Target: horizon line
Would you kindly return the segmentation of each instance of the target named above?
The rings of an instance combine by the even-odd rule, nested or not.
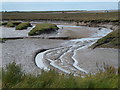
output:
[[[103,11],[103,10],[115,11],[119,9],[91,9],[91,10],[85,9],[85,10],[50,10],[52,12],[52,11]],[[8,11],[8,12],[24,12],[24,11],[28,11],[28,12],[31,11],[31,12],[35,12],[38,11],[39,12],[40,11],[40,12],[49,11],[49,10],[4,10],[4,11]],[[2,10],[3,11],[3,10]]]

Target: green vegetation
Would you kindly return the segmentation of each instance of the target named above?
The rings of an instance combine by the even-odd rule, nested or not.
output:
[[[10,21],[16,26],[18,25],[22,22],[15,21]]]
[[[5,38],[0,38],[0,43],[4,43],[7,39]]]
[[[16,30],[20,30],[27,29],[27,28],[32,26],[30,23],[26,22],[24,23],[20,23],[20,24],[16,26]]]
[[[38,35],[44,33],[50,33],[56,31],[58,28],[55,24],[45,23],[41,24],[38,24],[35,26],[36,27],[32,29],[32,30],[27,34],[31,36],[34,35]]]
[[[101,71],[97,73],[94,76],[93,74],[85,75],[84,78],[81,78],[81,76],[73,76],[72,74],[70,75],[60,74],[54,71],[55,70],[47,71],[42,71],[41,75],[36,76],[27,74],[25,74],[22,72],[21,71],[21,67],[17,65],[15,64],[17,63],[12,63],[7,66],[7,70],[3,70],[3,83],[2,81],[3,88],[118,88],[118,74],[116,74],[117,70],[115,68],[106,66],[105,68],[105,72]]]
[[[0,27],[2,25],[6,25],[8,23],[6,22],[2,22],[1,24],[0,22]]]
[[[94,44],[90,47],[94,48],[99,47],[112,48],[119,48],[120,44],[119,37],[120,33],[120,29],[118,30],[116,30],[112,32],[104,37],[100,39]]]
[[[91,12],[87,13],[89,12],[79,13],[77,12],[73,13],[63,12],[65,13],[60,12],[62,13],[58,12],[60,13],[53,13],[47,12],[49,13],[35,12],[34,13],[32,12],[27,13],[29,12],[18,12],[20,13],[12,12],[3,12],[2,15],[2,19],[5,20],[48,20],[63,21],[93,21],[91,20],[102,22],[116,22],[114,21],[118,20],[118,12],[110,12],[106,13],[102,12],[104,13],[100,12],[96,13]]]
[[[20,30],[27,29],[27,27],[31,27],[32,25],[30,23],[26,22],[22,23],[23,22],[13,21],[7,21],[9,22],[4,22],[0,24],[1,25],[3,25],[7,27],[15,27],[16,25],[16,30]]]
[[[10,21],[8,22],[4,22],[0,24],[1,25],[3,25],[7,27],[14,27],[21,23],[21,22],[14,21]]]
[[[3,87],[7,87],[7,88],[11,87],[19,82],[20,82],[20,81],[22,77],[21,77],[23,73],[22,74],[20,66],[17,66],[16,63],[12,62],[14,63],[10,64],[6,67],[7,71],[4,71],[3,69],[2,73],[2,77],[3,83],[2,82]]]
[[[5,26],[8,27],[15,27],[15,26],[12,22],[8,22]]]

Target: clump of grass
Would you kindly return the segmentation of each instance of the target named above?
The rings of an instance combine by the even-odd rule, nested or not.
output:
[[[27,28],[32,26],[30,23],[26,22],[24,23],[20,23],[20,24],[16,26],[16,30],[20,30],[27,29]]]
[[[4,22],[0,24],[3,25],[7,27],[14,27],[22,22],[14,21],[10,21],[8,22]]]
[[[120,44],[119,37],[120,29],[118,30],[116,30],[112,32],[104,37],[98,40],[96,43],[91,46],[92,48],[101,47],[106,47],[110,48],[108,47],[115,48],[119,48]]]
[[[27,27],[31,27],[32,25],[31,24],[27,22],[23,23],[16,21],[10,21],[8,22],[4,22],[0,24],[1,25],[3,25],[7,27],[15,27],[16,25],[16,30],[20,30],[27,29]]]
[[[81,76],[76,76],[70,75],[60,74],[53,70],[47,71],[42,71],[41,75],[35,76],[27,74],[23,74],[21,71],[21,70],[20,66],[16,65],[16,63],[12,63],[7,66],[7,71],[3,70],[3,88],[34,88],[118,88],[118,79],[117,70],[113,67],[105,67],[105,71],[101,71],[95,74],[96,75],[91,74],[85,75],[84,78],[81,78]]]
[[[28,34],[28,35],[32,36],[33,35],[37,35],[45,33],[50,33],[56,31],[58,28],[55,24],[45,23],[41,24],[38,24],[35,26],[36,27],[32,29]]]
[[[8,27],[15,27],[15,26],[12,22],[8,22],[5,26]]]
[[[16,26],[20,24],[21,22],[16,21],[12,21],[12,23]]]
[[[9,88],[15,85],[19,82],[20,82],[23,74],[21,70],[21,67],[15,64],[17,63],[13,62],[14,63],[10,64],[6,67],[7,71],[3,70],[2,73],[2,79],[3,81],[2,86],[8,88]]]
[[[8,23],[6,22],[2,22],[1,24],[0,22],[0,26],[5,25]]]

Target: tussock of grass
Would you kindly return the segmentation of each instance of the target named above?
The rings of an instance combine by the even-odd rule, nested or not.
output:
[[[35,26],[36,27],[32,29],[32,30],[27,34],[31,36],[34,35],[38,35],[44,33],[50,33],[56,31],[58,28],[55,24],[45,23],[41,24],[38,24]]]
[[[116,30],[112,32],[104,37],[100,39],[94,44],[91,46],[92,48],[101,47],[105,47],[110,48],[108,47],[113,48],[119,48],[120,44],[119,37],[120,29],[118,30]]]
[[[14,21],[10,21],[8,22],[4,22],[0,24],[7,27],[14,27],[22,22]]]
[[[11,86],[18,84],[16,83],[20,82],[21,78],[22,78],[22,74],[23,74],[21,71],[21,67],[17,65],[15,65],[17,64],[13,62],[13,63],[8,65],[6,69],[8,70],[6,71],[3,70],[2,73],[2,79],[4,83],[2,83],[3,85],[3,87],[8,87],[6,88],[13,87]]]
[[[12,22],[8,22],[5,26],[8,27],[15,27],[15,26]]]
[[[3,70],[3,88],[9,88],[7,87],[12,88],[117,88],[118,86],[118,75],[115,73],[117,72],[115,68],[111,67],[106,67],[104,72],[102,71],[101,71],[94,75],[90,74],[87,75],[82,78],[80,76],[76,76],[70,75],[60,74],[53,70],[46,72],[48,71],[42,71],[42,74],[37,76],[23,74],[20,67],[14,63],[11,64],[7,66],[7,71]]]
[[[21,22],[16,21],[12,21],[12,23],[16,26],[20,24]]]
[[[20,30],[27,29],[27,27],[31,27],[32,25],[30,23],[26,22],[22,23],[23,22],[14,21],[10,21],[8,22],[4,22],[0,24],[1,25],[3,25],[7,27],[15,27],[16,25],[16,30]]]
[[[2,25],[6,25],[8,23],[6,22],[2,22],[1,24],[0,22],[0,27]]]
[[[16,30],[20,30],[27,29],[29,27],[31,27],[31,24],[27,22],[23,23],[21,23],[16,26]]]

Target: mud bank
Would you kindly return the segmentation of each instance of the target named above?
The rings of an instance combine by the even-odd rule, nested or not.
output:
[[[105,51],[101,53],[96,48],[94,51],[96,52],[94,56],[94,62],[92,62],[93,56],[92,54],[88,56],[89,57],[87,58],[85,57],[83,57],[84,55],[81,57],[80,57],[81,55],[78,54],[78,50],[79,52],[86,51],[90,51],[89,52],[94,50],[90,49],[87,48],[92,45],[94,43],[99,39],[111,32],[113,30],[103,28],[102,30],[98,30],[97,33],[92,33],[92,35],[91,36],[79,39],[70,40],[66,41],[67,42],[63,44],[62,47],[51,49],[42,53],[38,54],[39,58],[35,58],[35,60],[38,66],[40,66],[42,65],[38,63],[40,62],[44,62],[41,69],[45,69],[44,68],[48,70],[52,67],[51,66],[65,73],[72,73],[76,75],[86,73],[94,73],[98,71],[98,69],[96,65],[96,63],[99,63],[101,65],[103,65],[104,61],[105,63],[116,67],[117,65],[117,60],[118,62],[117,56],[118,52],[115,53],[113,49],[113,52],[111,49],[103,50]],[[112,57],[114,52],[114,57],[112,58],[108,58],[104,56],[103,55],[102,61],[100,57],[102,57],[103,53],[106,55],[111,55]],[[86,66],[88,62],[93,64],[88,65],[89,67]],[[109,50],[111,50],[112,54],[108,53]],[[67,26],[67,28],[70,27],[72,26]],[[101,61],[100,63],[98,62],[99,60]],[[49,63],[45,63],[48,61],[49,61]],[[81,31],[78,28],[79,32]],[[87,55],[89,53],[87,52],[86,52]],[[98,54],[99,52],[99,56],[98,58]],[[91,59],[87,59],[89,58],[90,58]],[[106,63],[109,62],[111,63]],[[112,63],[114,64],[109,64]],[[64,28],[66,28],[65,26]],[[85,52],[83,53],[85,54]],[[84,68],[83,66],[84,64]]]
[[[56,60],[54,63],[54,60],[49,58],[45,62],[50,68],[55,69],[57,68],[57,71],[62,72],[66,71],[67,72],[71,73],[81,74],[81,72],[85,71],[89,72],[89,69],[84,68],[78,64],[82,63],[81,62],[80,59],[81,57],[77,58],[80,60],[75,59],[76,57],[75,52],[77,52],[76,50],[85,46],[87,45],[85,44],[89,44],[96,41],[94,39],[92,42],[92,40],[88,38],[100,38],[102,34],[98,33],[102,31],[105,36],[104,29],[108,34],[109,29],[105,28],[102,28],[100,31],[98,27],[92,27],[80,26],[68,25],[62,24],[64,25],[58,25],[60,28],[58,32],[53,34],[36,36],[33,38],[28,38],[27,34],[27,31],[26,30],[22,32],[22,30],[19,34],[19,35],[16,33],[14,34],[17,38],[18,36],[22,37],[22,39],[12,40],[8,40],[4,42],[6,43],[0,43],[2,46],[2,53],[1,51],[2,56],[1,61],[3,61],[2,66],[3,67],[4,67],[8,64],[14,61],[18,64],[22,64],[21,65],[25,73],[39,74],[41,70],[40,67],[38,68],[35,63],[34,59],[33,59],[38,51],[38,50],[45,49],[51,49],[51,51],[54,47],[54,49],[59,48],[59,49],[49,52],[51,53],[51,58],[58,57],[60,58],[60,60]],[[13,36],[13,35],[14,30],[6,29],[6,32],[8,32],[1,35],[3,36],[5,35],[6,37]],[[54,39],[52,38],[57,36],[60,37],[68,37],[73,38],[75,39],[71,41],[67,39],[63,40]],[[50,39],[42,39],[38,37],[47,37],[53,37]],[[61,48],[59,47],[64,47],[65,51],[61,52]],[[67,47],[71,47],[72,48],[68,48],[66,52],[66,46]],[[24,38],[23,39],[24,34],[27,38]],[[58,55],[54,56],[56,52],[56,54]],[[81,38],[80,40],[77,38]],[[116,51],[115,56],[117,53]],[[116,62],[116,59],[115,61],[112,62]],[[86,40],[84,39],[85,37],[86,39]],[[25,32],[26,32],[26,33],[22,33]],[[6,34],[9,33],[8,35]],[[50,54],[45,54],[48,55]],[[60,61],[61,63],[58,62]],[[63,26],[63,30],[62,28]],[[79,54],[78,56],[80,56]],[[92,57],[91,55],[90,57]],[[106,57],[105,59],[107,59]],[[51,61],[51,65],[50,63]],[[61,66],[62,64],[62,68]]]

